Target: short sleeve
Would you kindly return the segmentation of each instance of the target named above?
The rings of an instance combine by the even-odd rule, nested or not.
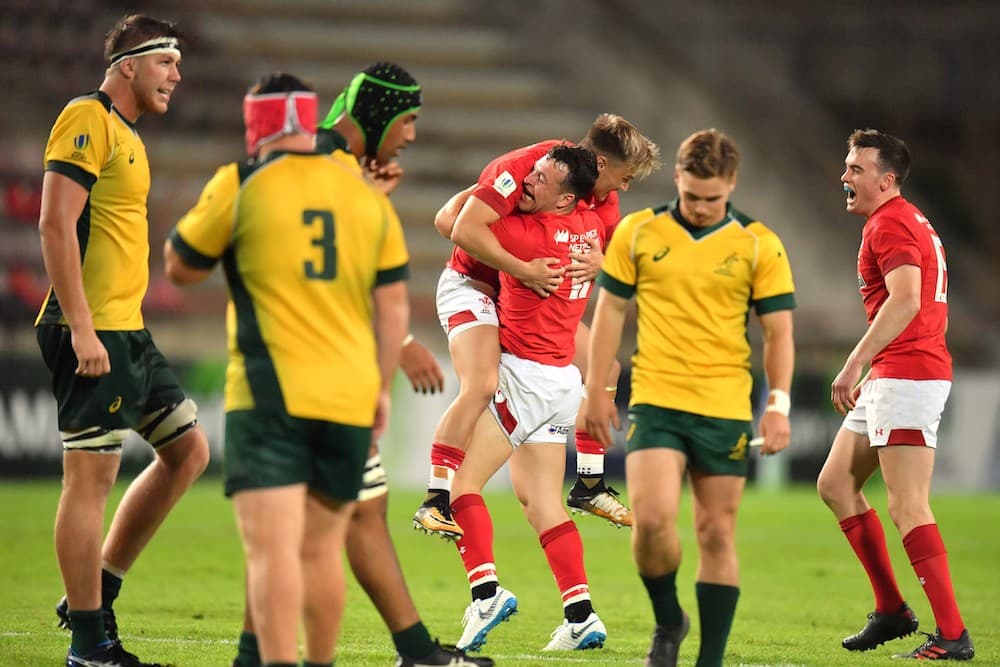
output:
[[[880,272],[884,276],[893,270],[904,265],[922,266],[922,257],[918,241],[907,226],[890,218],[881,220],[870,236],[869,242],[877,260]]]
[[[795,305],[794,294],[795,288],[789,259],[780,238],[772,231],[758,221],[750,225],[749,230],[757,237],[758,247],[757,256],[753,275],[751,296],[758,314],[763,314],[780,310],[793,309]]]
[[[188,264],[196,268],[211,268],[224,253],[231,241],[235,219],[235,206],[240,184],[238,164],[232,163],[219,168],[203,190],[196,205],[181,218],[170,237],[175,249]]]
[[[389,199],[380,193],[376,192],[385,220],[385,233],[378,259],[376,285],[383,285],[408,279],[409,275],[409,257],[402,225],[396,212]]]
[[[61,112],[50,133],[45,153],[45,170],[63,173],[89,190],[100,175],[113,150],[109,113],[99,101],[95,99],[79,101],[70,104]]]

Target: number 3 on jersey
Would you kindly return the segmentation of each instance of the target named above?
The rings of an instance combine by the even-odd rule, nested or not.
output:
[[[335,225],[333,213],[328,210],[306,210],[302,213],[304,226],[311,227],[318,221],[320,229],[320,237],[312,239],[311,244],[321,249],[321,261],[318,265],[311,260],[304,261],[304,269],[306,278],[320,280],[332,280],[336,278],[337,270],[337,257]]]

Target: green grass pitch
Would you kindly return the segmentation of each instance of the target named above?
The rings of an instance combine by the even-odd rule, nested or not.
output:
[[[849,654],[839,647],[841,638],[860,628],[873,604],[867,580],[833,519],[810,487],[777,492],[748,490],[741,512],[738,538],[742,572],[741,596],[727,654],[726,665],[890,665],[892,653],[914,649],[922,639],[915,635],[864,654]],[[230,665],[241,621],[243,568],[230,505],[222,496],[219,479],[205,479],[185,496],[126,580],[116,607],[126,646],[148,660],[170,661],[181,667]],[[496,528],[496,558],[502,584],[519,595],[519,613],[492,632],[484,651],[502,665],[639,665],[645,655],[652,626],[651,610],[630,558],[629,533],[589,517],[579,519],[594,604],[610,631],[605,649],[567,654],[544,654],[539,651],[562,618],[559,597],[539,545],[510,494],[487,495]],[[2,481],[0,488],[0,664],[21,667],[62,664],[69,636],[56,628],[53,608],[62,591],[52,545],[52,527],[59,489],[57,481]],[[945,495],[934,497],[934,507],[949,553],[959,603],[977,648],[974,665],[1000,665],[1000,575],[1000,495]],[[390,523],[413,596],[432,635],[450,643],[457,640],[468,591],[460,560],[453,545],[411,531],[409,519],[422,494],[396,491],[391,496]],[[366,596],[351,582],[337,665],[392,665],[395,655],[388,634]],[[695,554],[690,519],[690,500],[686,496],[681,530],[685,554],[678,579],[682,604],[692,614],[693,630],[681,648],[681,665],[693,665],[697,654],[698,626],[694,595]],[[884,495],[876,490],[871,498],[884,521],[900,585],[926,631],[933,631],[934,620],[886,513]]]

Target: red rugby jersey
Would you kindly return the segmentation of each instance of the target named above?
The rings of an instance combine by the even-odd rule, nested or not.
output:
[[[885,275],[903,265],[915,265],[921,269],[921,305],[919,311],[903,332],[872,358],[872,377],[924,380],[952,380],[951,357],[944,339],[948,313],[947,300],[947,267],[943,245],[928,219],[914,206],[900,195],[886,202],[873,213],[864,226],[858,258],[858,280],[869,324],[873,321],[889,294],[885,284]]]
[[[543,299],[508,274],[502,273],[499,301],[500,330],[499,336],[502,349],[519,357],[554,366],[565,366],[571,363],[575,352],[575,333],[586,307],[592,283],[588,282],[573,286],[571,280],[564,280],[557,291]],[[492,226],[500,241],[511,254],[525,260],[541,256],[558,257],[562,266],[569,264],[569,252],[582,252],[587,246],[600,247],[604,224],[594,211],[577,209],[568,215],[542,214],[517,214],[503,218]]]

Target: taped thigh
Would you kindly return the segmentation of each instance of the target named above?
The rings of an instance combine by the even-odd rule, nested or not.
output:
[[[130,429],[108,429],[101,427],[93,427],[82,431],[71,432],[61,431],[60,435],[62,439],[64,451],[85,451],[114,454],[121,451],[123,442]]]
[[[184,400],[146,415],[142,418],[136,430],[155,450],[173,441],[197,425],[197,407],[194,401],[186,397]]]
[[[358,494],[358,501],[367,501],[384,495],[388,492],[386,471],[382,465],[380,455],[377,454],[367,459],[365,466],[363,477],[362,486]]]

